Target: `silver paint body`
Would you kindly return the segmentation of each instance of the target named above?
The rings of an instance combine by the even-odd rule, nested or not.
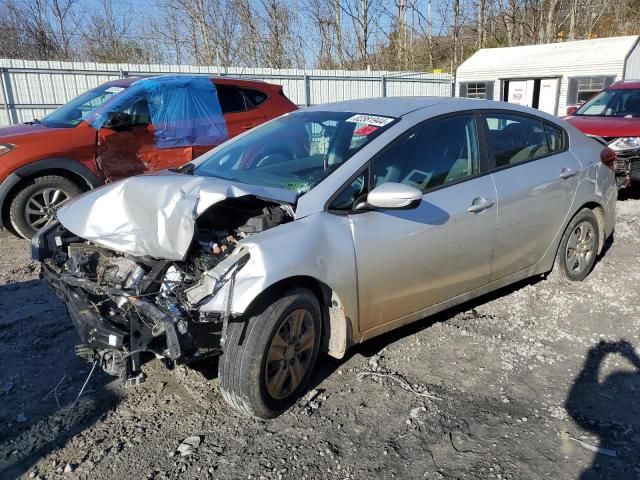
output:
[[[527,277],[550,271],[561,237],[571,218],[586,204],[602,207],[604,238],[614,232],[616,191],[613,172],[601,163],[599,157],[602,146],[560,119],[529,108],[498,102],[463,99],[408,97],[351,101],[313,107],[308,110],[353,112],[400,117],[399,121],[367,145],[321,183],[298,199],[294,221],[246,238],[242,243],[250,253],[250,260],[237,274],[229,306],[232,314],[242,315],[261,292],[279,282],[295,277],[309,277],[330,288],[342,334],[356,343]],[[367,164],[370,159],[396,137],[417,124],[436,116],[478,109],[497,109],[532,114],[558,125],[569,133],[569,151],[459,182],[425,194],[416,208],[403,210],[379,209],[346,215],[331,213],[324,208],[332,196]],[[193,233],[193,222],[207,207],[229,196],[253,194],[288,202],[288,192],[238,184],[227,188],[212,179],[204,179],[175,175],[138,177],[124,181],[136,185],[129,195],[120,192],[118,184],[90,193],[61,211],[60,220],[70,231],[113,249],[136,254],[143,253],[173,259],[183,258]],[[230,292],[227,284],[201,309],[209,311],[223,311]],[[477,213],[468,209],[481,198],[493,204]],[[109,235],[108,228],[124,224],[121,237]],[[110,198],[102,208],[95,210],[102,194]],[[574,171],[575,175],[561,179],[562,168]],[[109,218],[109,204],[116,218]],[[347,346],[335,350],[338,356]]]

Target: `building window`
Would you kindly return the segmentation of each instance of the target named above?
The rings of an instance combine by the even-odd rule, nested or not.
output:
[[[590,78],[578,78],[578,84],[577,99],[578,103],[583,103],[591,97],[596,93],[605,88],[606,82],[606,77],[592,77]]]
[[[486,83],[468,83],[467,86],[467,98],[477,98],[486,99]]]
[[[615,76],[596,76],[592,77],[580,77],[570,78],[569,82],[567,98],[567,105],[579,105],[585,102],[597,93],[612,84],[615,80]]]
[[[493,82],[466,82],[460,83],[459,96],[461,97],[481,99],[493,99]]]

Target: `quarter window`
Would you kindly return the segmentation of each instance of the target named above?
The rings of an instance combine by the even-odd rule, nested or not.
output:
[[[263,103],[267,99],[267,95],[263,92],[257,90],[251,89],[243,89],[243,92],[248,99],[250,100],[254,107],[259,105]]]
[[[546,124],[541,121],[530,117],[508,114],[492,114],[485,117],[489,140],[495,163],[498,168],[540,158],[563,150],[565,141],[563,131],[557,127]]]
[[[558,127],[550,125],[545,123],[544,126],[545,131],[550,154],[558,153],[565,149],[565,138],[564,131]]]
[[[476,124],[473,115],[462,115],[428,122],[405,134],[398,139],[373,162],[372,167],[373,186],[377,186],[387,182],[398,182],[413,186],[424,191],[471,176],[479,172],[479,159]]]

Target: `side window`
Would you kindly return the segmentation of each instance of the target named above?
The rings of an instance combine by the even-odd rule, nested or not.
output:
[[[263,103],[268,97],[265,93],[258,90],[250,89],[243,89],[242,91],[249,100],[254,108],[255,107]]]
[[[477,174],[479,170],[479,159],[477,133],[474,115],[466,114],[427,122],[400,137],[374,161],[371,168],[374,187],[387,182],[397,182],[407,184],[424,191]]]
[[[247,110],[244,97],[238,88],[220,85],[216,85],[217,94],[223,114],[230,113],[241,112]]]
[[[549,154],[549,148],[543,122],[532,118],[518,115],[497,113],[485,115],[485,119],[488,133],[488,140],[492,148],[496,168],[502,167],[535,159]]]
[[[545,123],[544,126],[545,131],[550,154],[558,153],[565,150],[565,137],[564,132],[561,128]]]
[[[131,126],[143,126],[151,123],[150,109],[147,94],[139,91],[137,94],[133,96],[117,108],[117,111],[130,115],[131,119]]]

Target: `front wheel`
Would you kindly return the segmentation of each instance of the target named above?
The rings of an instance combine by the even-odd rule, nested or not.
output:
[[[12,199],[9,209],[11,223],[15,231],[24,238],[29,239],[39,230],[54,218],[56,210],[63,205],[73,197],[81,193],[81,188],[75,183],[67,178],[56,175],[47,175],[28,180]]]
[[[597,219],[592,210],[585,208],[577,213],[566,228],[560,243],[557,254],[553,273],[563,279],[573,281],[581,281],[588,275],[594,266],[599,248],[599,227]]]
[[[319,349],[321,334],[321,310],[316,296],[307,289],[297,288],[289,291],[245,322],[231,322],[228,327],[224,352],[219,362],[219,377],[222,394],[227,402],[245,414],[264,419],[273,418],[291,406],[304,390],[312,373]]]

